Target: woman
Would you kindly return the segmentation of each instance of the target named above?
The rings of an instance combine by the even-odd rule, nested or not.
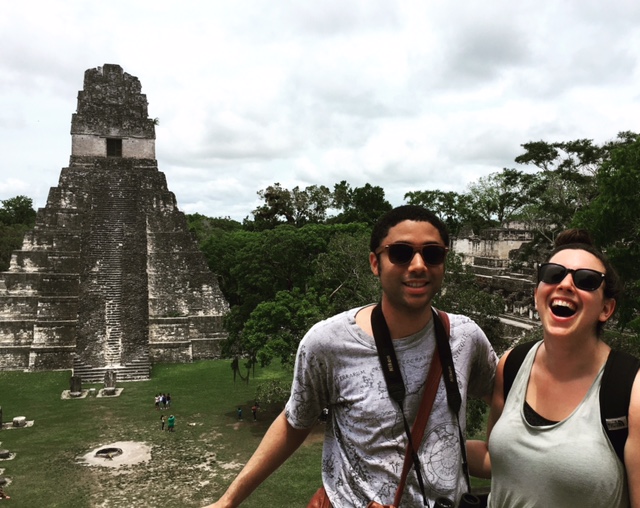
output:
[[[640,375],[635,374],[628,417],[629,435],[624,450],[624,464],[618,459],[601,425],[598,395],[603,371],[611,348],[600,339],[603,327],[613,314],[620,285],[617,275],[608,261],[592,244],[585,230],[568,230],[559,235],[548,263],[540,266],[534,295],[543,330],[543,339],[528,352],[516,375],[506,400],[504,396],[504,364],[509,352],[504,355],[498,366],[488,430],[488,447],[490,458],[484,454],[484,462],[476,461],[479,442],[470,442],[470,460],[473,473],[493,477],[489,507],[509,508],[532,507],[640,507]]]

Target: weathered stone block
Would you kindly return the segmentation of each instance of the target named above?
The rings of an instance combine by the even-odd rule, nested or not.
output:
[[[71,376],[70,381],[70,387],[69,389],[71,396],[80,396],[82,393],[82,381],[80,376]]]
[[[23,427],[27,425],[26,417],[22,416],[17,416],[19,417],[14,417],[12,423],[13,427]]]

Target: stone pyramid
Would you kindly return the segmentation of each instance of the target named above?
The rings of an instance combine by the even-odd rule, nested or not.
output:
[[[69,167],[62,169],[57,187],[51,187],[45,207],[38,210],[35,228],[25,235],[22,249],[13,253],[9,270],[0,274],[0,370],[40,370],[73,369],[73,374],[88,382],[103,381],[106,370],[115,371],[118,380],[148,379],[153,362],[184,362],[217,357],[225,334],[221,323],[229,308],[178,206],[155,159],[155,121],[148,117],[146,96],[142,94],[140,81],[117,65],[107,64],[84,72],[84,89],[78,93],[77,110],[71,121],[72,150]]]

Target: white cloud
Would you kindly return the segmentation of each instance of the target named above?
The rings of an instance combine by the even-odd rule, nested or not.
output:
[[[639,130],[640,106],[638,58],[640,51],[640,4],[624,1],[577,0],[544,2],[496,0],[490,3],[375,0],[309,2],[254,0],[222,1],[114,0],[105,5],[75,0],[26,0],[5,5],[0,22],[0,148],[4,156],[0,172],[0,200],[24,193],[44,207],[49,187],[56,186],[61,168],[67,165],[70,152],[70,122],[86,69],[114,62],[139,79],[149,102],[149,116],[159,119],[156,144],[158,162],[183,211],[243,219],[259,204],[256,192],[278,181],[284,186],[332,185],[344,179],[353,186],[381,185],[392,204],[402,204],[405,192],[437,188],[461,192],[475,179],[514,165],[521,144],[532,140],[611,139],[621,130]]]

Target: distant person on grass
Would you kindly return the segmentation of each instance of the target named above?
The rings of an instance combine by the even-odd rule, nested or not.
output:
[[[393,502],[402,471],[407,441],[402,415],[389,395],[373,335],[372,315],[375,305],[366,305],[343,313],[313,326],[299,344],[290,399],[263,438],[257,450],[221,498],[209,507],[225,508],[238,506],[303,443],[325,408],[330,408],[323,449],[322,476],[325,493],[318,491],[336,507],[365,507],[371,501],[389,504]],[[415,420],[435,346],[434,319],[431,304],[442,285],[449,239],[446,227],[433,213],[419,206],[402,206],[383,215],[374,227],[371,235],[369,261],[373,274],[379,278],[382,287],[381,310],[389,330],[406,390],[404,412],[409,423]],[[402,506],[423,506],[423,494],[432,506],[436,498],[446,496],[456,504],[467,488],[463,470],[457,423],[448,406],[444,385],[440,382],[423,441],[418,446],[425,492],[420,487],[414,470],[409,471]],[[497,358],[487,338],[477,325],[466,316],[450,314],[450,344],[462,396],[461,427],[463,432],[466,424],[466,394],[490,401]]]
[[[170,415],[167,421],[167,425],[169,433],[170,432],[174,432],[175,422],[175,417],[174,415]]]
[[[2,486],[0,486],[0,500],[5,499],[11,499],[11,497],[5,493],[5,492]]]

